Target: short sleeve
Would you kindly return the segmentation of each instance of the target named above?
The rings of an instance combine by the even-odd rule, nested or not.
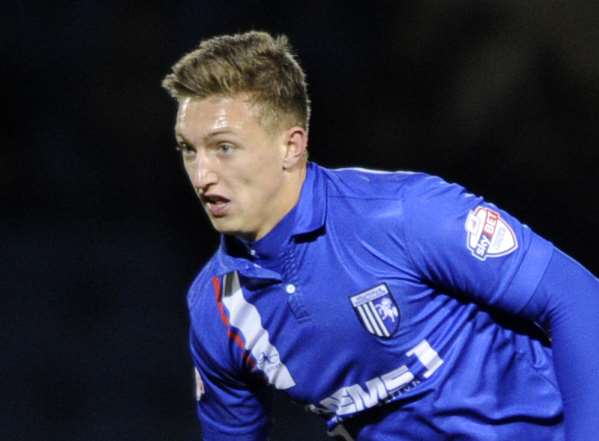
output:
[[[262,385],[253,383],[250,379],[236,378],[222,364],[218,362],[200,342],[192,328],[190,332],[190,348],[195,367],[197,413],[202,429],[203,441],[266,441],[269,429],[270,391]]]
[[[410,256],[419,273],[430,284],[467,295],[477,302],[517,314],[522,311],[532,296],[551,258],[553,246],[505,211],[468,192],[461,186],[448,183],[434,176],[420,177],[408,186],[403,196],[405,219],[404,239]]]

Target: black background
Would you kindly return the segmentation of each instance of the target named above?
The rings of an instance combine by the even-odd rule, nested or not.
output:
[[[1,440],[167,441],[200,439],[200,430],[195,420],[191,362],[187,350],[186,288],[218,242],[185,177],[174,147],[173,128],[176,105],[159,86],[172,64],[202,39],[218,34],[258,29],[288,35],[307,71],[313,105],[310,145],[311,159],[326,166],[355,166],[426,171],[460,183],[510,212],[594,271],[599,273],[597,192],[599,88],[599,3],[577,0],[566,2],[527,1],[431,0],[384,2],[148,1],[137,4],[125,1],[20,1],[4,1],[0,21],[2,136],[0,152],[1,362],[0,436]],[[278,401],[273,441],[325,439],[321,423],[297,406]]]

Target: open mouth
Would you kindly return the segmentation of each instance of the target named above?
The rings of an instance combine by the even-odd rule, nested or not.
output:
[[[210,214],[215,217],[220,217],[225,215],[228,207],[229,207],[230,200],[221,196],[217,195],[210,195],[203,198],[207,209]]]

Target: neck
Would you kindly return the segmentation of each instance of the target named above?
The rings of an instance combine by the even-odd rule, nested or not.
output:
[[[281,190],[278,200],[282,202],[278,204],[273,204],[273,215],[270,221],[264,225],[262,229],[255,234],[240,237],[245,240],[255,241],[260,239],[270,232],[295,206],[298,203],[304,181],[305,181],[307,170],[307,164],[304,164],[295,170],[289,170],[287,179]]]

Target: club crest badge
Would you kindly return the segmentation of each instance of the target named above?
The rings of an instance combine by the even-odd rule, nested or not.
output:
[[[470,211],[466,220],[465,227],[467,234],[467,247],[475,258],[484,261],[488,258],[500,257],[508,254],[517,249],[518,245],[515,233],[506,221],[502,219],[499,213],[487,207],[479,206],[474,211]]]
[[[395,333],[399,324],[399,309],[386,284],[383,283],[358,294],[350,297],[350,301],[360,320],[368,332],[379,337],[388,338]]]

